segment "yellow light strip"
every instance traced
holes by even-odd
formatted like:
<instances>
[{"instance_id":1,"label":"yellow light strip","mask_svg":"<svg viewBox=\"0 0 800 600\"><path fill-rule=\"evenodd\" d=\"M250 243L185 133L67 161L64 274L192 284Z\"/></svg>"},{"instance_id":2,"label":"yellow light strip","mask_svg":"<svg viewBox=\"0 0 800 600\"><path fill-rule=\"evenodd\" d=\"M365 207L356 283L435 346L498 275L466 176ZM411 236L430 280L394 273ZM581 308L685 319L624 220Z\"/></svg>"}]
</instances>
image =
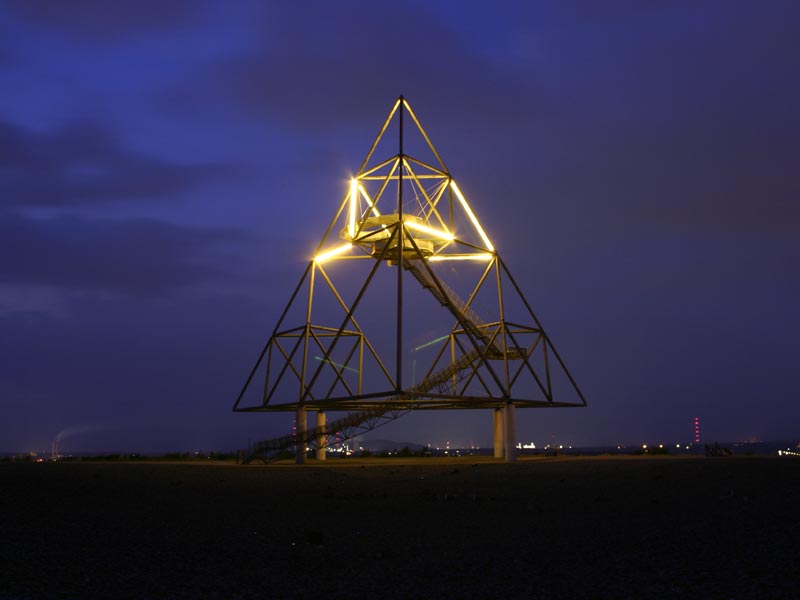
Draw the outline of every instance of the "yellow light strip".
<instances>
[{"instance_id":1,"label":"yellow light strip","mask_svg":"<svg viewBox=\"0 0 800 600\"><path fill-rule=\"evenodd\" d=\"M366 201L370 207L375 216L379 217L380 213L377 209L374 203L370 198L362 184L358 184L359 191Z\"/></svg>"},{"instance_id":2,"label":"yellow light strip","mask_svg":"<svg viewBox=\"0 0 800 600\"><path fill-rule=\"evenodd\" d=\"M431 228L412 221L405 221L404 224L410 228L425 233L438 239L444 239L450 241L454 240L454 235L448 232Z\"/></svg>"},{"instance_id":3,"label":"yellow light strip","mask_svg":"<svg viewBox=\"0 0 800 600\"><path fill-rule=\"evenodd\" d=\"M454 260L465 260L484 261L488 261L493 258L493 254L484 253L479 254L451 255L444 254L434 255L429 257L428 260L434 262Z\"/></svg>"},{"instance_id":4,"label":"yellow light strip","mask_svg":"<svg viewBox=\"0 0 800 600\"><path fill-rule=\"evenodd\" d=\"M416 176L419 179L430 179L447 180L447 176L440 175L436 174L420 174ZM380 181L388 178L384 175L366 175L364 176L360 176L359 179L364 180L375 180ZM394 180L399 179L399 175L393 175L387 179Z\"/></svg>"},{"instance_id":5,"label":"yellow light strip","mask_svg":"<svg viewBox=\"0 0 800 600\"><path fill-rule=\"evenodd\" d=\"M349 209L348 232L351 239L355 237L357 207L358 199L358 179L352 178L350 182L350 202Z\"/></svg>"},{"instance_id":6,"label":"yellow light strip","mask_svg":"<svg viewBox=\"0 0 800 600\"><path fill-rule=\"evenodd\" d=\"M335 247L332 249L314 257L314 261L320 263L340 254L344 253L352 247L352 243L347 243L340 246Z\"/></svg>"},{"instance_id":7,"label":"yellow light strip","mask_svg":"<svg viewBox=\"0 0 800 600\"><path fill-rule=\"evenodd\" d=\"M457 185L455 181L451 179L450 183L451 187L456 194L464 209L486 245L487 249L493 253L495 249L477 219Z\"/></svg>"}]
</instances>

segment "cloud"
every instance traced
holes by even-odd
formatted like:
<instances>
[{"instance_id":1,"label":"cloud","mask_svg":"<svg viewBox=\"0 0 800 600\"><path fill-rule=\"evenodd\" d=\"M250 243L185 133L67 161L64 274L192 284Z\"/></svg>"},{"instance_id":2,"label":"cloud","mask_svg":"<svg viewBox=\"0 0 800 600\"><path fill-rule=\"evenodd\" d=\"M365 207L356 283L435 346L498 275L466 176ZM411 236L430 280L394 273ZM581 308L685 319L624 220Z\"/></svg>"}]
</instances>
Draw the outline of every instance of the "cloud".
<instances>
[{"instance_id":1,"label":"cloud","mask_svg":"<svg viewBox=\"0 0 800 600\"><path fill-rule=\"evenodd\" d=\"M421 102L431 110L438 110L454 119L479 114L495 123L513 124L514 119L526 114L537 99L532 78L509 76L479 54L469 38L456 31L437 14L420 5L407 5L401 8L380 3L350 4L345 11L339 3L311 2L300 5L289 3L271 3L260 20L255 49L216 64L167 94L167 104L174 110L199 101L226 102L247 114L305 131L345 123L362 122L364 114L374 114L376 107L385 106L387 110L398 95L405 94L412 103Z\"/></svg>"},{"instance_id":2,"label":"cloud","mask_svg":"<svg viewBox=\"0 0 800 600\"><path fill-rule=\"evenodd\" d=\"M245 235L234 229L184 227L151 219L112 220L66 217L35 219L8 212L0 214L0 284L24 286L50 286L70 291L106 292L137 296L152 296L166 294L178 288L226 278L226 272L221 265L216 265L214 254L221 247L243 241Z\"/></svg>"},{"instance_id":3,"label":"cloud","mask_svg":"<svg viewBox=\"0 0 800 600\"><path fill-rule=\"evenodd\" d=\"M13 11L27 21L85 39L112 40L122 35L146 31L176 28L192 21L197 7L196 3L185 0L172 0L155 3L143 2L136 0L117 0L111 3L101 0L73 0L69 2L62 2L58 0L10 0L4 3L5 8Z\"/></svg>"},{"instance_id":4,"label":"cloud","mask_svg":"<svg viewBox=\"0 0 800 600\"><path fill-rule=\"evenodd\" d=\"M231 166L219 164L176 164L126 149L108 130L95 124L84 121L74 123L59 130L41 133L25 129L8 122L0 122L0 205L11 206L32 206L63 207L80 204L94 204L118 200L149 199L163 198L205 183L230 176L234 170Z\"/></svg>"},{"instance_id":5,"label":"cloud","mask_svg":"<svg viewBox=\"0 0 800 600\"><path fill-rule=\"evenodd\" d=\"M36 314L42 314L57 318L63 318L67 316L65 295L62 290L44 285L28 285L0 283L0 318L11 315L17 315L21 313Z\"/></svg>"}]
</instances>

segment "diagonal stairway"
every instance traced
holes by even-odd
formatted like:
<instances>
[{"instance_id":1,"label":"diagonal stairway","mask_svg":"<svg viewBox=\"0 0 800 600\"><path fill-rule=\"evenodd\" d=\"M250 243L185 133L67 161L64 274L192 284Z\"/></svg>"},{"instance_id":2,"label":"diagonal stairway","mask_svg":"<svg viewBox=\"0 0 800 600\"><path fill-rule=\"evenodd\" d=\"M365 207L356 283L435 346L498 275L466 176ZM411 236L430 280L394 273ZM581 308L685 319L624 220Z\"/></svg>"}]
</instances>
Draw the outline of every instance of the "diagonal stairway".
<instances>
[{"instance_id":1,"label":"diagonal stairway","mask_svg":"<svg viewBox=\"0 0 800 600\"><path fill-rule=\"evenodd\" d=\"M375 429L411 412L412 408L400 408L394 409L377 408L350 413L321 427L313 427L306 431L306 445L314 450L334 443L338 443ZM412 394L426 392L467 370L480 355L478 349L473 349L411 388ZM251 447L242 462L247 464L260 457L267 464L278 458L283 452L292 448L297 442L296 437L291 434L259 442ZM392 400L400 400L396 395ZM320 444L320 439L326 440Z\"/></svg>"},{"instance_id":2,"label":"diagonal stairway","mask_svg":"<svg viewBox=\"0 0 800 600\"><path fill-rule=\"evenodd\" d=\"M491 341L484 331L485 323L475 311L468 307L455 291L440 280L434 281L426 269L420 268L418 260L408 259L403 262L404 268L427 290L445 307L453 314L459 322L475 339L480 341L486 346L488 345L493 353L501 352L494 343L501 340Z\"/></svg>"},{"instance_id":3,"label":"diagonal stairway","mask_svg":"<svg viewBox=\"0 0 800 600\"><path fill-rule=\"evenodd\" d=\"M350 413L321 427L314 427L306 431L306 446L315 449L341 442L382 426L407 414L414 408L403 408L392 409L378 408ZM405 260L404 266L424 288L428 290L437 300L451 312L467 331L493 355L502 355L502 350L483 331L484 322L453 290L440 281L436 284L425 270L419 268L416 260ZM453 378L457 378L482 356L484 350L473 348L445 367L431 374L410 389L411 395L425 393L438 386L442 387ZM267 463L274 461L283 453L296 445L297 440L294 435L290 434L276 438L258 442L249 449L242 462L246 465L256 459L260 459ZM401 400L396 395L390 400ZM504 345L501 339L499 345Z\"/></svg>"}]
</instances>

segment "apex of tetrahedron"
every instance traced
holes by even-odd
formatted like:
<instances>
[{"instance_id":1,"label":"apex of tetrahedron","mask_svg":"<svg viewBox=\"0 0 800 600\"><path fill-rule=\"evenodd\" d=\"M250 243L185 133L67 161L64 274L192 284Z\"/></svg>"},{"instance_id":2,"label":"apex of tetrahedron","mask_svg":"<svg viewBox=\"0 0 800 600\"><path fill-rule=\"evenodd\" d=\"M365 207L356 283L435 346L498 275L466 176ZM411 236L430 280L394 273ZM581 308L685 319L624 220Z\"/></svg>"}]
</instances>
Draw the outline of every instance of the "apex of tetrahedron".
<instances>
[{"instance_id":1,"label":"apex of tetrahedron","mask_svg":"<svg viewBox=\"0 0 800 600\"><path fill-rule=\"evenodd\" d=\"M432 261L459 260L489 261L495 251L495 247L407 100L401 95L391 108L359 169L349 182L343 199L332 223L322 240L315 255L317 261L344 259L361 254L380 256L391 263L397 260L401 247L409 256L419 254ZM392 144L392 133L396 133L400 143ZM403 112L411 118L401 123Z\"/></svg>"}]
</instances>

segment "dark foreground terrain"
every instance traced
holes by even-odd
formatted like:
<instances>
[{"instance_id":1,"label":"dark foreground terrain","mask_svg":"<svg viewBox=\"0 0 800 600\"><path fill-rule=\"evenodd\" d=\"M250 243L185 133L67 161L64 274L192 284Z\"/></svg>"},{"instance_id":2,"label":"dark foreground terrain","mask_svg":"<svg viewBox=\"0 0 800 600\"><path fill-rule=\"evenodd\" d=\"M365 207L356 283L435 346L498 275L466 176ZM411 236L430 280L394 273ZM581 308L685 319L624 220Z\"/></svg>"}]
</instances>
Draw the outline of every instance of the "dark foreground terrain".
<instances>
[{"instance_id":1,"label":"dark foreground terrain","mask_svg":"<svg viewBox=\"0 0 800 600\"><path fill-rule=\"evenodd\" d=\"M524 461L511 465L465 459L330 461L324 466L256 466L136 463L108 464L0 464L0 598L421 598L797 598L800 528L800 459L746 458L559 458Z\"/></svg>"}]
</instances>

